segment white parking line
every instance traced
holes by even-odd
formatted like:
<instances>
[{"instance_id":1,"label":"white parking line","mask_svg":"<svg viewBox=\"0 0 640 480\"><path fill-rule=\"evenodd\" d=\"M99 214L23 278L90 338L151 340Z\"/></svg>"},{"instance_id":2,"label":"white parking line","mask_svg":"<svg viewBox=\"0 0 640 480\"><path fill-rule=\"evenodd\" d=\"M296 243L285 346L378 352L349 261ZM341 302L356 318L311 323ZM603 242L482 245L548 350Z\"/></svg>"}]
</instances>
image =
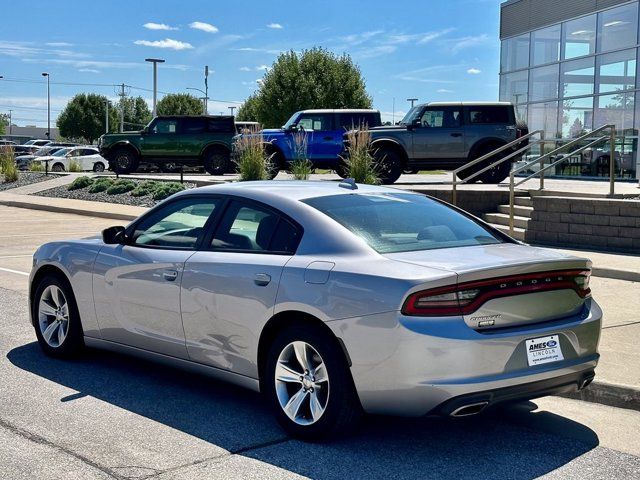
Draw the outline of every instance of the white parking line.
<instances>
[{"instance_id":1,"label":"white parking line","mask_svg":"<svg viewBox=\"0 0 640 480\"><path fill-rule=\"evenodd\" d=\"M4 271L6 272L18 274L26 276L29 276L29 273L5 268L0 267L0 271Z\"/></svg>"}]
</instances>

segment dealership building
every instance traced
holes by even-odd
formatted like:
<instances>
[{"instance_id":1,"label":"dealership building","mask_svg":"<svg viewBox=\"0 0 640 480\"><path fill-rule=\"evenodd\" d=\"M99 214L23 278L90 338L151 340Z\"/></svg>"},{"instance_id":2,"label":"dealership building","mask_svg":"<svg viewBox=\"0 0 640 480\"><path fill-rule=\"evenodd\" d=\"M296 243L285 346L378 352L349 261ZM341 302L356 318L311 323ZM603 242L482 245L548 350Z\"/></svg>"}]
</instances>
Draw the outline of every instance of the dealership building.
<instances>
[{"instance_id":1,"label":"dealership building","mask_svg":"<svg viewBox=\"0 0 640 480\"><path fill-rule=\"evenodd\" d=\"M500 87L500 100L512 102L517 108L518 116L528 122L530 130L544 129L546 138L567 139L574 138L605 124L615 124L619 139L616 145L617 176L640 178L640 161L637 155L638 133L640 126L640 99L638 67L639 43L639 1L618 0L510 0L501 4L500 32L501 46ZM589 172L581 171L581 175L595 175L594 171Z\"/></svg>"}]
</instances>

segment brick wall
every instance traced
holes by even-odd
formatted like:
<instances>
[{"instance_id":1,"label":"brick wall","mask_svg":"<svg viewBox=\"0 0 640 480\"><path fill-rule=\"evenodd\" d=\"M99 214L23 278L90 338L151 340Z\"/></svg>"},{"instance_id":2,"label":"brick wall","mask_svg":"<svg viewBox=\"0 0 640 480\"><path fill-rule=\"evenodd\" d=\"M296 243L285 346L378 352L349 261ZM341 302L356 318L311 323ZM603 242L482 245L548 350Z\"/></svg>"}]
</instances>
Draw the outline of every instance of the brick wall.
<instances>
[{"instance_id":1,"label":"brick wall","mask_svg":"<svg viewBox=\"0 0 640 480\"><path fill-rule=\"evenodd\" d=\"M640 253L640 200L559 197L545 196L533 196L534 209L525 234L525 242L581 248L584 247L634 253Z\"/></svg>"}]
</instances>

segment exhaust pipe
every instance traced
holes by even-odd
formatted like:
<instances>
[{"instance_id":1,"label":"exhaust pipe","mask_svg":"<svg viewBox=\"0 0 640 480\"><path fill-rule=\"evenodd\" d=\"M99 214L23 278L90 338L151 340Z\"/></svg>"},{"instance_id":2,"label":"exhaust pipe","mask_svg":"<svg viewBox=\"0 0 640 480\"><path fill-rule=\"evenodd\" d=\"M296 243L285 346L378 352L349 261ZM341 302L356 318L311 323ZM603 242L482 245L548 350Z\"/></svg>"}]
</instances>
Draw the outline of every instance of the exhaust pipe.
<instances>
[{"instance_id":1,"label":"exhaust pipe","mask_svg":"<svg viewBox=\"0 0 640 480\"><path fill-rule=\"evenodd\" d=\"M474 403L462 406L453 411L449 416L456 417L462 417L475 415L479 413L489 404L486 400L482 402Z\"/></svg>"}]
</instances>

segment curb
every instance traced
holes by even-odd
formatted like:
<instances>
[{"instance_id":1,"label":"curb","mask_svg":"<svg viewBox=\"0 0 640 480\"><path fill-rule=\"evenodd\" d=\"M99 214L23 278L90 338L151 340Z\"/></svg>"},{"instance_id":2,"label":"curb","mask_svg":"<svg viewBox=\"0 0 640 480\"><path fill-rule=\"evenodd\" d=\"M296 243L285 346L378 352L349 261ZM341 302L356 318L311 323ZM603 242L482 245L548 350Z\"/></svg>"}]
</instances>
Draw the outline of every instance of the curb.
<instances>
[{"instance_id":1,"label":"curb","mask_svg":"<svg viewBox=\"0 0 640 480\"><path fill-rule=\"evenodd\" d=\"M48 211L60 213L67 213L86 216L131 221L137 218L140 215L134 215L122 213L117 213L98 211L93 211L72 207L66 207L54 205L48 205L31 203L26 201L20 201L0 199L0 205L37 210Z\"/></svg>"},{"instance_id":2,"label":"curb","mask_svg":"<svg viewBox=\"0 0 640 480\"><path fill-rule=\"evenodd\" d=\"M588 387L583 390L575 392L559 394L558 396L588 402L601 404L614 407L640 411L640 390L631 387L613 384L600 381L594 381Z\"/></svg>"},{"instance_id":3,"label":"curb","mask_svg":"<svg viewBox=\"0 0 640 480\"><path fill-rule=\"evenodd\" d=\"M592 267L592 276L613 279L636 282L640 282L640 272L631 271L623 270L618 270L607 268L596 267Z\"/></svg>"}]
</instances>

